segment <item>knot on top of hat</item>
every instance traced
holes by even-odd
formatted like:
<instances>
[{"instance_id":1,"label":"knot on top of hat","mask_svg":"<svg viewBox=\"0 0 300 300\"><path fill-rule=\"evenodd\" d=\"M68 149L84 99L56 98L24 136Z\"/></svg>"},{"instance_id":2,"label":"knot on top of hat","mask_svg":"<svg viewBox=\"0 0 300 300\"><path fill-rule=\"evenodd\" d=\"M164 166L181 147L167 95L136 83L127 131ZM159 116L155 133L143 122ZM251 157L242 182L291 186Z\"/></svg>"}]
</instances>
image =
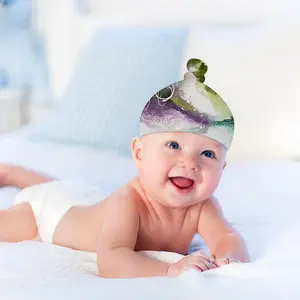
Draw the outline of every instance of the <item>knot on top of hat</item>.
<instances>
[{"instance_id":1,"label":"knot on top of hat","mask_svg":"<svg viewBox=\"0 0 300 300\"><path fill-rule=\"evenodd\" d=\"M196 78L198 82L204 83L205 79L205 75L208 69L208 67L202 60L195 58L191 58L187 63L187 68L189 72L189 73L186 74L188 78L190 73L192 73Z\"/></svg>"},{"instance_id":2,"label":"knot on top of hat","mask_svg":"<svg viewBox=\"0 0 300 300\"><path fill-rule=\"evenodd\" d=\"M188 72L184 74L184 79L173 83L162 89L152 96L147 102L141 115L140 124L140 135L143 136L147 134L166 132L187 132L205 136L218 142L223 145L228 150L233 139L234 129L234 119L231 111L223 99L212 89L204 83L208 67L203 61L197 58L188 59L187 66Z\"/></svg>"}]
</instances>

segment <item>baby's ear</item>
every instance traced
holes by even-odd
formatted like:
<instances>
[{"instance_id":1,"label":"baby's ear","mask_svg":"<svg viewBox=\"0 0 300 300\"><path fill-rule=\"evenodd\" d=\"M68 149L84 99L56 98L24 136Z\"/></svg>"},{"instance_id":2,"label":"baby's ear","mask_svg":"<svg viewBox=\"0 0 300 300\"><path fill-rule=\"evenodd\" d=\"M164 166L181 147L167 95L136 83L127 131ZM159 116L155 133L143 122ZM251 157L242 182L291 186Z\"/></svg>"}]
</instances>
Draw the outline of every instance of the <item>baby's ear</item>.
<instances>
[{"instance_id":1,"label":"baby's ear","mask_svg":"<svg viewBox=\"0 0 300 300\"><path fill-rule=\"evenodd\" d=\"M225 161L223 166L223 170L226 168L227 164L227 162Z\"/></svg>"},{"instance_id":2,"label":"baby's ear","mask_svg":"<svg viewBox=\"0 0 300 300\"><path fill-rule=\"evenodd\" d=\"M142 143L140 138L139 137L135 137L132 141L131 145L132 157L136 166L138 167L141 160L141 145Z\"/></svg>"}]
</instances>

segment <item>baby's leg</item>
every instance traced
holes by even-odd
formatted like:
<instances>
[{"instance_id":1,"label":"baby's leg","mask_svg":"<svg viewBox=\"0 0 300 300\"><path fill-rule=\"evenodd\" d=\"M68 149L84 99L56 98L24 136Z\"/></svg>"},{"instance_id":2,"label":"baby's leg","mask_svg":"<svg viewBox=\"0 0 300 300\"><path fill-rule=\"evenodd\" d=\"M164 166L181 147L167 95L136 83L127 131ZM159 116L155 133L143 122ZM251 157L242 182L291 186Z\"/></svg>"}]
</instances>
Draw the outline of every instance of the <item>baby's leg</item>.
<instances>
[{"instance_id":1,"label":"baby's leg","mask_svg":"<svg viewBox=\"0 0 300 300\"><path fill-rule=\"evenodd\" d=\"M26 203L22 203L17 205L16 205L11 208L7 210L0 210L0 242L20 242L26 240L32 240L38 235L38 231L34 215L32 210L30 204Z\"/></svg>"}]
</instances>

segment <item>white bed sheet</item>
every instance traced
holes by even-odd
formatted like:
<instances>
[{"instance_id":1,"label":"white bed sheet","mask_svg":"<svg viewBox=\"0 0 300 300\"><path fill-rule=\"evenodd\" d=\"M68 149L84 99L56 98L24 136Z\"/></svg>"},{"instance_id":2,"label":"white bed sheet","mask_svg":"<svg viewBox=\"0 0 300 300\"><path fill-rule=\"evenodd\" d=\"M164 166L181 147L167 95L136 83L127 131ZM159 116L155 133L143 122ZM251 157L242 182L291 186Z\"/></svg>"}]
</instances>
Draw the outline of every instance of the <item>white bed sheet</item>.
<instances>
[{"instance_id":1,"label":"white bed sheet","mask_svg":"<svg viewBox=\"0 0 300 300\"><path fill-rule=\"evenodd\" d=\"M124 280L114 280L102 279L96 276L95 255L31 241L16 244L0 243L0 299L7 299L100 299L255 299L300 299L300 289L298 285L300 271L300 232L299 209L300 189L298 183L300 164L294 163L269 164L255 163L228 165L217 194L227 217L245 237L252 257L251 264L231 265L201 274L193 271L187 272L180 277L172 279L158 278ZM123 159L112 153L101 153L95 149L46 143L28 142L22 135L14 134L0 140L0 162L15 163L44 172L58 178L79 180L99 186L108 193L136 173L130 159ZM12 188L0 188L0 202L2 208L10 206L17 191Z\"/></svg>"},{"instance_id":2,"label":"white bed sheet","mask_svg":"<svg viewBox=\"0 0 300 300\"><path fill-rule=\"evenodd\" d=\"M0 139L0 163L9 163L21 165L27 168L33 169L55 178L75 180L79 180L94 185L100 186L102 190L108 192L124 183L136 173L134 166L129 158L123 158L118 155L111 152L99 152L99 150L92 148L43 142L33 142L26 139L26 131L21 131L14 134L7 135ZM17 189L7 188L0 191L0 208L6 207L12 204L11 195L17 192Z\"/></svg>"}]
</instances>

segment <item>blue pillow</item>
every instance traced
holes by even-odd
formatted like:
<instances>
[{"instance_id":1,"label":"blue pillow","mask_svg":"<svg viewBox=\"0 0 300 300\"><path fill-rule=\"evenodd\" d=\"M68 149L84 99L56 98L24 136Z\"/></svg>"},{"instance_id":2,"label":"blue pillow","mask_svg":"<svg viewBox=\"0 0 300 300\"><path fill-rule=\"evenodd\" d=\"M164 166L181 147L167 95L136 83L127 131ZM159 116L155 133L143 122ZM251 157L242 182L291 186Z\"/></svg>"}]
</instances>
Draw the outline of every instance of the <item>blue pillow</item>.
<instances>
[{"instance_id":1,"label":"blue pillow","mask_svg":"<svg viewBox=\"0 0 300 300\"><path fill-rule=\"evenodd\" d=\"M129 154L131 139L139 133L139 118L145 104L152 95L165 86L180 79L180 72L187 35L187 30L183 28L137 27L104 27L98 31L91 40L78 64L62 99L49 117L33 125L29 138L33 140L54 141L92 146L105 150L116 150L123 154Z\"/></svg>"}]
</instances>

